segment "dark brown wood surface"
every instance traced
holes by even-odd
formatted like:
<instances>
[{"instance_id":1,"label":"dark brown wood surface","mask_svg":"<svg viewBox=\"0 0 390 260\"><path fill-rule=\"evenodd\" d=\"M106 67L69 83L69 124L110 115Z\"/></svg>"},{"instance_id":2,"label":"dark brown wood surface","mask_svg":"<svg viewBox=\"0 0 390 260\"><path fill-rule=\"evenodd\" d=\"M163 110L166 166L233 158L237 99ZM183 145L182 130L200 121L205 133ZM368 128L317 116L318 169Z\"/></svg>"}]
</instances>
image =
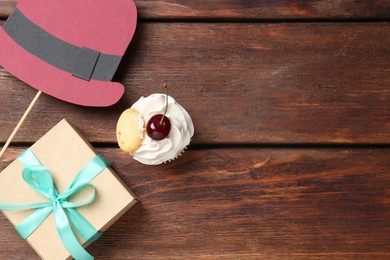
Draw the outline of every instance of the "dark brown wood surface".
<instances>
[{"instance_id":1,"label":"dark brown wood surface","mask_svg":"<svg viewBox=\"0 0 390 260\"><path fill-rule=\"evenodd\" d=\"M182 0L134 0L137 6L140 18L153 19L155 18L172 19L182 18L199 20L206 19L309 19L390 19L390 2L386 0L325 0L300 0L296 1L284 0L261 1L251 0L215 0L211 1L207 0L188 1ZM0 17L7 17L18 1L16 0L0 0Z\"/></svg>"},{"instance_id":2,"label":"dark brown wood surface","mask_svg":"<svg viewBox=\"0 0 390 260\"><path fill-rule=\"evenodd\" d=\"M121 112L135 102L140 96L163 91L162 84L166 81L170 87L170 92L192 115L196 128L194 143L200 144L218 143L249 143L253 144L296 143L366 143L377 144L389 142L390 102L390 24L386 23L324 23L241 24L183 23L140 23L136 37L123 62L116 79L126 85L126 94L118 104L108 109L83 108L62 102L46 96L41 99L16 137L15 142L33 142L65 116L83 131L88 139L94 142L115 142L115 124ZM0 88L1 94L0 121L2 125L0 140L4 142L36 92L4 71L0 69Z\"/></svg>"},{"instance_id":3,"label":"dark brown wood surface","mask_svg":"<svg viewBox=\"0 0 390 260\"><path fill-rule=\"evenodd\" d=\"M115 149L104 148L98 150L113 162L114 168L127 185L141 198L141 202L132 208L97 241L87 249L99 259L186 259L190 258L257 259L327 259L355 257L359 259L377 258L385 259L390 257L390 189L390 151L385 149L363 150L328 149L222 149L190 150L175 162L158 167L146 167L135 162L125 154ZM1 215L0 256L15 259L37 259L34 251L18 236L9 222ZM7 166L22 149L10 149L1 166Z\"/></svg>"},{"instance_id":4,"label":"dark brown wood surface","mask_svg":"<svg viewBox=\"0 0 390 260\"><path fill-rule=\"evenodd\" d=\"M319 0L307 1L186 1L170 0L160 1L136 0L140 18L135 37L122 63L115 79L126 86L126 94L118 104L109 108L85 108L65 103L45 95L41 97L0 163L0 171L60 120L66 118L78 127L84 134L113 164L114 169L141 200L88 249L98 259L390 259L390 5L390 1ZM171 95L188 110L194 120L196 133L189 150L174 162L154 167L139 164L118 149L115 140L115 123L120 114L141 96L162 91L163 82L169 83ZM4 143L36 92L0 67L0 143ZM0 215L0 259L38 259L37 255L15 231L11 224ZM0 0L0 17L6 18L17 1L13 0Z\"/></svg>"}]
</instances>

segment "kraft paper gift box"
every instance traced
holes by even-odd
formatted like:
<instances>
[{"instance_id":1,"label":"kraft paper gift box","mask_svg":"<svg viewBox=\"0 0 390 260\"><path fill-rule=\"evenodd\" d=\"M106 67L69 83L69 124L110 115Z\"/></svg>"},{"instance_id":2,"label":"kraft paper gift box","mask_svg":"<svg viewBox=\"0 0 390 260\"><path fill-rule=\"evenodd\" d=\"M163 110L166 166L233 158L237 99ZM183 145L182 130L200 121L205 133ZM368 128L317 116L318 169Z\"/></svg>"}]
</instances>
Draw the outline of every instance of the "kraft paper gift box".
<instances>
[{"instance_id":1,"label":"kraft paper gift box","mask_svg":"<svg viewBox=\"0 0 390 260\"><path fill-rule=\"evenodd\" d=\"M97 155L87 140L65 120L62 120L33 145L29 148L42 164L48 169L53 177L54 184L59 194L63 192L73 180L79 171ZM97 231L103 232L109 227L133 205L138 201L131 192L110 167L107 167L90 182L96 189L96 197L91 203L75 209L88 220ZM26 204L50 201L28 185L22 178L22 173L25 168L18 158L0 173L0 202L10 204ZM56 229L53 213L52 211L47 218L26 240L43 259L72 259L71 255L65 248ZM15 227L33 213L35 209L29 210L2 211ZM85 187L70 198L69 201L78 203L88 200L91 196L91 187ZM90 243L82 240L81 236L74 232L80 243L85 247Z\"/></svg>"}]
</instances>

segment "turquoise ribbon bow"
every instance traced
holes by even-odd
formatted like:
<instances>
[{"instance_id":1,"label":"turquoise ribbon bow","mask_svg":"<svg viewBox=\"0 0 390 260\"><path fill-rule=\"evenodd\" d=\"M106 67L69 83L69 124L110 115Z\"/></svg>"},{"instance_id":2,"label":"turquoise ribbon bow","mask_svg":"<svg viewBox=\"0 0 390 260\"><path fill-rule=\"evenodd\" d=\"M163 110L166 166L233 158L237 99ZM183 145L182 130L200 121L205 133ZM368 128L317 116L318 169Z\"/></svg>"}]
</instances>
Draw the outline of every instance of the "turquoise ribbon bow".
<instances>
[{"instance_id":1,"label":"turquoise ribbon bow","mask_svg":"<svg viewBox=\"0 0 390 260\"><path fill-rule=\"evenodd\" d=\"M96 195L96 189L90 182L106 168L111 165L103 156L97 155L79 172L71 183L63 193L59 194L54 185L52 176L48 169L44 167L29 148L18 157L18 158L25 167L22 173L23 180L35 190L50 200L47 202L42 202L23 205L17 205L0 203L0 210L15 210L36 209L33 213L18 225L16 227L17 232L25 239L31 235L45 220L53 211L56 228L63 244L72 257L78 260L84 260L95 259L80 244L72 230L72 226L80 235L84 241L93 242L103 234L96 230L75 208L81 207L92 202ZM87 186L93 188L93 194L87 201L80 203L73 203L68 201L68 198L82 189Z\"/></svg>"}]
</instances>

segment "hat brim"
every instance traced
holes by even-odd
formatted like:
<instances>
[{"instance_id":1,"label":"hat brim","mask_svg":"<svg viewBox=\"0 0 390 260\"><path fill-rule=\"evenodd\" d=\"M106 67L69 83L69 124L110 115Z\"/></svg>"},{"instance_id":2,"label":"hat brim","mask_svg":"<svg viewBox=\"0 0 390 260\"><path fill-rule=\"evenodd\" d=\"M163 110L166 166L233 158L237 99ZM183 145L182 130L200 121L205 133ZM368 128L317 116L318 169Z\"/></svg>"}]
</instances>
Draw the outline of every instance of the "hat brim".
<instances>
[{"instance_id":1,"label":"hat brim","mask_svg":"<svg viewBox=\"0 0 390 260\"><path fill-rule=\"evenodd\" d=\"M0 27L0 65L10 73L22 81L34 88L61 100L83 106L102 107L113 105L121 98L124 92L124 87L121 83L92 80L88 81L76 77L49 64L38 58L24 49L19 45Z\"/></svg>"}]
</instances>

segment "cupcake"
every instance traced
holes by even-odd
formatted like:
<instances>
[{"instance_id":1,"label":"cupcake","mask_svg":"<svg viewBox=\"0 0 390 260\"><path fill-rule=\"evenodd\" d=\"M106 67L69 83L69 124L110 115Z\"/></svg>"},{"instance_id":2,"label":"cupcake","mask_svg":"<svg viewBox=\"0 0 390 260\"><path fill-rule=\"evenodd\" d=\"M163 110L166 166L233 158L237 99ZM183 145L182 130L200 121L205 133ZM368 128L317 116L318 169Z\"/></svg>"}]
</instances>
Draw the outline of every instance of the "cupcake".
<instances>
[{"instance_id":1,"label":"cupcake","mask_svg":"<svg viewBox=\"0 0 390 260\"><path fill-rule=\"evenodd\" d=\"M187 111L170 96L163 94L153 94L147 97L142 97L130 108L124 111L118 120L116 133L119 147L124 151L130 153L134 159L144 164L151 165L158 165L176 159L186 148L189 144L194 133L194 126L192 120Z\"/></svg>"}]
</instances>

